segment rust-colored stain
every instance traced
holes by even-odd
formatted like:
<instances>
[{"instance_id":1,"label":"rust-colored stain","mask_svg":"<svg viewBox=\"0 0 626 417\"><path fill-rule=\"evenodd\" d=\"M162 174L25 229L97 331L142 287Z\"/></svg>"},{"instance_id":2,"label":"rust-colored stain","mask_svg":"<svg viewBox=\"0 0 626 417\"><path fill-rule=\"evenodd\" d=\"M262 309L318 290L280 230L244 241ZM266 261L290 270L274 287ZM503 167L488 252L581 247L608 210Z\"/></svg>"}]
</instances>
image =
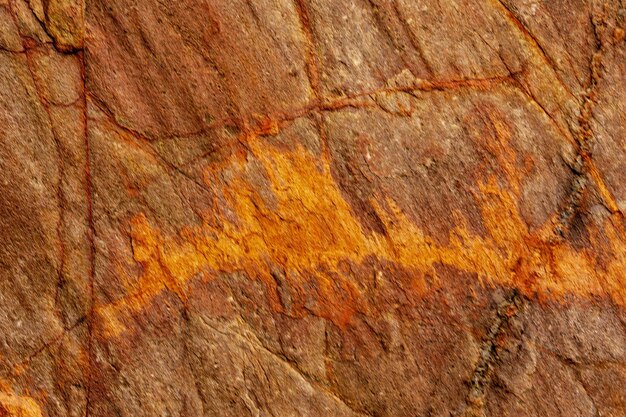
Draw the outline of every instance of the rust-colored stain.
<instances>
[{"instance_id":1,"label":"rust-colored stain","mask_svg":"<svg viewBox=\"0 0 626 417\"><path fill-rule=\"evenodd\" d=\"M126 330L125 323L132 314L138 312L163 290L172 291L184 302L188 297L187 281L201 273L210 278L222 273L242 272L267 284L270 303L276 311L283 310L270 269L278 267L284 271L289 286L302 293L305 279L316 283L315 293L306 296L316 298L317 314L343 326L349 323L353 312L368 309L360 295L359 284L339 272L343 263L361 263L369 257L394 264L414 272L415 280L412 290L422 294L444 277L437 277L435 265L442 264L476 274L483 285L503 285L516 287L525 293L559 298L569 293L586 296L609 294L617 304L625 305L626 242L609 218L600 230L590 231L593 250L577 249L552 235L553 221L549 220L541 229L531 232L521 216L517 205L520 189L513 167L515 157L506 152L498 152L509 185L505 188L492 177L480 183L476 197L488 234L482 237L470 231L462 213L457 213L458 224L451 230L448 243L443 245L426 235L389 198L372 202L386 229L386 235L365 232L332 177L329 163L299 146L290 150L269 145L265 138L249 134L246 141L249 153L266 174L270 198L249 180L250 161L244 156L235 156L225 164L207 168L205 182L218 188L232 215L222 216L219 227L206 222L201 226L187 227L175 236L166 235L148 221L145 215L139 214L130 221L134 260L144 266L141 278L128 283L128 296L96 309L108 336L117 336ZM508 149L506 127L495 122L498 142L492 146ZM600 265L595 256L598 247L612 255ZM426 274L436 277L428 286L424 278Z\"/></svg>"},{"instance_id":2,"label":"rust-colored stain","mask_svg":"<svg viewBox=\"0 0 626 417\"><path fill-rule=\"evenodd\" d=\"M33 398L26 396L21 396L0 390L0 417L43 417L42 411L40 406ZM4 385L0 380L0 389L3 389Z\"/></svg>"}]
</instances>

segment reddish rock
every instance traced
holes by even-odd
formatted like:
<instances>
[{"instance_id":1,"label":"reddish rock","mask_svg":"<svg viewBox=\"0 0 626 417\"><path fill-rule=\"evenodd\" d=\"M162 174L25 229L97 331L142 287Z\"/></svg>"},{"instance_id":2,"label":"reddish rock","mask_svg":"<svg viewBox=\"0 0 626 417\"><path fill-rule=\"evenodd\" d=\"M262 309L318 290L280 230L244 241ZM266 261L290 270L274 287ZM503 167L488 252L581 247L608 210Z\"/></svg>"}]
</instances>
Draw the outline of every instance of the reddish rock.
<instances>
[{"instance_id":1,"label":"reddish rock","mask_svg":"<svg viewBox=\"0 0 626 417\"><path fill-rule=\"evenodd\" d=\"M626 10L621 2L488 0L478 2L298 0L254 1L0 0L0 417L71 416L626 416L626 166L625 53Z\"/></svg>"}]
</instances>

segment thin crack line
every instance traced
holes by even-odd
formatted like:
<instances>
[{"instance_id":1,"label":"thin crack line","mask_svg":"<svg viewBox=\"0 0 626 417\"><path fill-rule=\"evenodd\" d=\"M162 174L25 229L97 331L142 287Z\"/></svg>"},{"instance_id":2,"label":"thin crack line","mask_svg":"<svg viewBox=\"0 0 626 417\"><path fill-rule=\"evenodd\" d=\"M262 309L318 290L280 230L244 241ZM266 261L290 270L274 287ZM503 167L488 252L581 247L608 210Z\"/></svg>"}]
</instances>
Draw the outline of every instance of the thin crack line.
<instances>
[{"instance_id":1,"label":"thin crack line","mask_svg":"<svg viewBox=\"0 0 626 417\"><path fill-rule=\"evenodd\" d=\"M71 332L77 328L86 321L86 316L83 316L78 319L70 327L63 328L61 332L47 341L46 341L38 348L30 354L24 359L14 365L13 365L11 373L13 375L20 372L27 366L36 358L48 349L60 342Z\"/></svg>"},{"instance_id":2,"label":"thin crack line","mask_svg":"<svg viewBox=\"0 0 626 417\"><path fill-rule=\"evenodd\" d=\"M367 100L379 94L398 94L402 93L413 94L417 92L442 92L450 90L471 89L482 91L502 85L510 85L517 87L511 75L485 78L446 80L428 80L416 79L413 85L401 87L390 87L368 90L338 98L326 100L322 103L313 103L288 113L278 113L262 117L263 121L270 119L277 124L290 123L301 118L309 117L314 113L334 112L349 108L363 108L376 107L375 103L371 103ZM184 170L185 168L200 161L215 151L211 150L180 165L170 162L157 151L153 149L152 143L156 140L150 138L135 130L119 123L112 112L101 99L88 91L89 102L103 112L108 122L136 141L141 149L160 161L163 165L175 170L181 175L206 191L211 191L205 184ZM242 134L256 134L260 136L268 135L260 128L252 126L247 123L237 123L249 126ZM239 138L224 146L231 146L244 145ZM150 185L152 181L158 181L158 176L147 182L144 186ZM113 210L117 209L117 205Z\"/></svg>"},{"instance_id":3,"label":"thin crack line","mask_svg":"<svg viewBox=\"0 0 626 417\"><path fill-rule=\"evenodd\" d=\"M95 312L95 263L96 259L94 209L93 205L94 195L92 176L92 153L89 132L89 120L88 113L86 68L87 64L86 59L87 50L86 45L86 40L83 40L83 50L80 57L82 85L83 89L82 105L83 109L82 119L83 117L85 160L85 187L87 206L88 240L89 249L88 270L89 308L87 324L88 330L87 351L88 363L85 400L85 416L88 417L90 413L90 405L93 381L94 343L93 339ZM85 3L83 0L83 20L82 25L83 39L86 39Z\"/></svg>"},{"instance_id":4,"label":"thin crack line","mask_svg":"<svg viewBox=\"0 0 626 417\"><path fill-rule=\"evenodd\" d=\"M503 0L494 0L503 10L505 15L518 29L523 35L523 36L529 40L531 44L535 46L542 58L554 72L554 76L559 83L569 95L575 98L575 96L567 86L561 77L558 73L556 65L547 53L544 48L538 40L526 26L521 22L517 16Z\"/></svg>"},{"instance_id":5,"label":"thin crack line","mask_svg":"<svg viewBox=\"0 0 626 417\"><path fill-rule=\"evenodd\" d=\"M524 299L520 294L517 289L514 289L505 300L496 307L495 318L482 345L479 359L469 382L470 388L466 397L466 408L463 414L467 417L471 417L483 415L482 413L485 406L485 397L494 369L495 364L499 361L498 352L499 351L498 340L503 334L513 319L519 315L524 303Z\"/></svg>"},{"instance_id":6,"label":"thin crack line","mask_svg":"<svg viewBox=\"0 0 626 417\"><path fill-rule=\"evenodd\" d=\"M554 230L557 237L564 238L572 227L572 223L583 205L589 180L595 183L605 206L612 214L616 214L623 220L622 214L614 198L601 176L592 158L592 148L594 137L592 126L594 107L596 103L597 88L603 77L603 68L602 59L605 51L605 47L602 35L599 31L604 22L600 22L600 18L592 12L590 18L593 29L593 33L596 45L596 49L591 58L589 64L590 75L588 84L585 88L578 116L578 128L574 136L577 149L577 158L573 168L575 175L571 187L571 191L567 198L566 203L559 216L557 225Z\"/></svg>"},{"instance_id":7,"label":"thin crack line","mask_svg":"<svg viewBox=\"0 0 626 417\"><path fill-rule=\"evenodd\" d=\"M222 330L201 317L201 321L208 327L217 333L230 338L234 337L251 347L255 347L268 354L273 358L281 362L298 375L312 387L320 389L332 398L345 406L350 410L362 416L372 416L364 410L358 410L323 384L307 376L291 361L287 357L280 353L277 353L269 349L261 343L253 332L251 332L254 337L254 339L249 338L238 332L233 330ZM245 320L241 320L248 326L249 326Z\"/></svg>"},{"instance_id":8,"label":"thin crack line","mask_svg":"<svg viewBox=\"0 0 626 417\"><path fill-rule=\"evenodd\" d=\"M324 96L320 82L320 73L314 33L308 8L305 0L294 0L298 16L306 39L307 47L305 62L308 78L313 94L315 104L320 105L324 100ZM322 148L322 154L328 162L331 159L330 150L326 129L325 116L321 111L317 110L318 116L314 118L314 122L318 131Z\"/></svg>"},{"instance_id":9,"label":"thin crack line","mask_svg":"<svg viewBox=\"0 0 626 417\"><path fill-rule=\"evenodd\" d=\"M58 163L58 175L56 187L57 206L59 218L56 227L56 232L58 243L58 249L59 265L56 265L57 281L55 297L55 308L58 301L59 291L65 280L64 274L66 251L64 235L65 211L65 197L63 189L63 182L65 178L65 162L63 156L62 147L56 131L55 126L50 108L50 103L43 95L40 90L39 83L33 67L33 63L30 54L30 49L19 31L19 26L17 21L14 2L12 0L9 4L9 11L22 41L23 52L26 63L26 67L33 84L34 92L38 99L47 116L50 127L50 132L54 142ZM54 311L63 323L63 317L58 310Z\"/></svg>"}]
</instances>

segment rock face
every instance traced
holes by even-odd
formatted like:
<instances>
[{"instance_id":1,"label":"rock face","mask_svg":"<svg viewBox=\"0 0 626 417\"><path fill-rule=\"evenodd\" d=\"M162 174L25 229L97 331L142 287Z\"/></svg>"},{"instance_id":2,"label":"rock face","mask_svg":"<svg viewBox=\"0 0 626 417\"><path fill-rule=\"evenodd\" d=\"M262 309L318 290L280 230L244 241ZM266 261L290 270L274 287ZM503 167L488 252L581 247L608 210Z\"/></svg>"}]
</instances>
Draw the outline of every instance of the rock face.
<instances>
[{"instance_id":1,"label":"rock face","mask_svg":"<svg viewBox=\"0 0 626 417\"><path fill-rule=\"evenodd\" d=\"M626 416L626 3L622 0L210 0L0 0L0 417L203 416Z\"/></svg>"}]
</instances>

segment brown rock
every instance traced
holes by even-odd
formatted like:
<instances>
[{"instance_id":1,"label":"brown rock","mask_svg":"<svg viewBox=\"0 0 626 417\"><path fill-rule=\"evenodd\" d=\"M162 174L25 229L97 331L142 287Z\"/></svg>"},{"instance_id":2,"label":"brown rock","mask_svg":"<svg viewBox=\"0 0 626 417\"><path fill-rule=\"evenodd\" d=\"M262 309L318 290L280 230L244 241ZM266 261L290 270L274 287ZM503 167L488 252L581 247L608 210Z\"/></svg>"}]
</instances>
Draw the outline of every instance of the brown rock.
<instances>
[{"instance_id":1,"label":"brown rock","mask_svg":"<svg viewBox=\"0 0 626 417\"><path fill-rule=\"evenodd\" d=\"M282 0L256 1L0 0L0 417L93 416L626 416L626 127L625 6L619 0L535 1Z\"/></svg>"}]
</instances>

